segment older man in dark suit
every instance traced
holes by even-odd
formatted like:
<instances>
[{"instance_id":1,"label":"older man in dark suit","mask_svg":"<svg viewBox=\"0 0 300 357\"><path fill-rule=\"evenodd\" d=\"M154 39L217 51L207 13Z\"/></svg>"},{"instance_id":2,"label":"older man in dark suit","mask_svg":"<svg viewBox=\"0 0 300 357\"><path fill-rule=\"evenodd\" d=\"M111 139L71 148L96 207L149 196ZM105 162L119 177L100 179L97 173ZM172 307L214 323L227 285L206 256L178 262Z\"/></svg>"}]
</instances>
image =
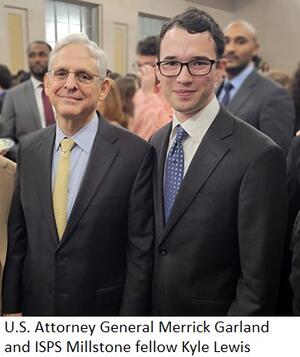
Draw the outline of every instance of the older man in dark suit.
<instances>
[{"instance_id":1,"label":"older man in dark suit","mask_svg":"<svg viewBox=\"0 0 300 357\"><path fill-rule=\"evenodd\" d=\"M283 87L259 74L254 67L253 58L257 54L259 47L255 30L253 26L247 22L243 21L234 21L226 27L224 31L225 37L225 51L224 56L226 59L226 78L223 84L218 91L218 97L221 103L226 106L234 114L270 137L282 148L283 152L287 155L292 138L294 134L295 119L294 106L291 98L287 91Z\"/></svg>"},{"instance_id":2,"label":"older man in dark suit","mask_svg":"<svg viewBox=\"0 0 300 357\"><path fill-rule=\"evenodd\" d=\"M29 79L6 92L5 101L4 99L0 123L0 137L6 137L12 139L16 144L8 153L4 153L11 159L16 160L17 148L20 140L23 136L52 124L55 122L54 113L48 98L45 93L43 85L43 79L48 70L48 59L51 48L45 41L34 41L29 45L27 50L28 62L31 75Z\"/></svg>"},{"instance_id":3,"label":"older man in dark suit","mask_svg":"<svg viewBox=\"0 0 300 357\"><path fill-rule=\"evenodd\" d=\"M46 90L56 110L57 124L30 135L20 145L16 187L9 219L8 250L4 274L3 297L3 311L7 314L42 315L87 315L148 314L152 272L152 187L151 183L152 165L152 148L144 141L125 130L112 126L96 114L98 100L104 98L108 90L108 81L104 79L106 74L106 60L103 52L83 34L75 34L67 37L58 42L49 60L50 71L45 78Z\"/></svg>"},{"instance_id":4,"label":"older man in dark suit","mask_svg":"<svg viewBox=\"0 0 300 357\"><path fill-rule=\"evenodd\" d=\"M172 19L163 26L159 42L159 57L157 73L164 93L175 111L173 121L155 134L151 141L155 149L158 163L155 169L154 192L156 231L154 280L153 287L153 313L164 315L264 315L273 314L276 300L287 217L287 199L285 159L280 148L268 137L231 114L219 104L214 95L215 86L224 68L223 52L224 42L222 31L212 18L205 12L192 8Z\"/></svg>"}]
</instances>

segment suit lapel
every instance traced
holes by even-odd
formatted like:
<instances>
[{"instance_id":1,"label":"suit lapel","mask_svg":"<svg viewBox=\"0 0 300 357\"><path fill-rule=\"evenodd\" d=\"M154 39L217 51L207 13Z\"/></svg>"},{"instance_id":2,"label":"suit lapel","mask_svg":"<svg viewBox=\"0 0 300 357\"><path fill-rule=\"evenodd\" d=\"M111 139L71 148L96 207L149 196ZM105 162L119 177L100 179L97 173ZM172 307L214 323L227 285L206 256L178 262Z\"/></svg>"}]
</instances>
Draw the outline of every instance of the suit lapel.
<instances>
[{"instance_id":1,"label":"suit lapel","mask_svg":"<svg viewBox=\"0 0 300 357\"><path fill-rule=\"evenodd\" d=\"M52 204L52 184L51 180L52 172L52 164L53 150L55 135L55 125L45 129L41 142L38 145L37 151L38 159L37 157L36 167L38 167L37 176L37 185L38 195L40 199L41 203L41 209L43 210L45 218L49 227L50 232L52 237L57 245L58 239Z\"/></svg>"},{"instance_id":2,"label":"suit lapel","mask_svg":"<svg viewBox=\"0 0 300 357\"><path fill-rule=\"evenodd\" d=\"M233 119L227 115L222 108L213 123L207 132L198 148L186 174L177 195L169 218L166 224L162 237L162 242L189 206L195 196L201 189L218 164L228 152L229 148L222 140L233 133Z\"/></svg>"},{"instance_id":3,"label":"suit lapel","mask_svg":"<svg viewBox=\"0 0 300 357\"><path fill-rule=\"evenodd\" d=\"M93 198L116 157L119 151L113 144L118 138L116 130L102 119L100 119L99 124L98 131L95 137L88 164L77 196L64 233L61 242L62 245L68 238L74 230L77 224L88 207L90 202Z\"/></svg>"},{"instance_id":4,"label":"suit lapel","mask_svg":"<svg viewBox=\"0 0 300 357\"><path fill-rule=\"evenodd\" d=\"M157 171L155 175L154 186L155 197L157 214L156 213L157 223L158 228L159 226L159 231L162 232L164 228L165 223L164 222L164 202L163 198L164 176L164 170L167 150L169 141L169 137L171 132L172 127L172 123L169 123L166 127L162 133L161 137L157 138L159 145L157 149L158 156L157 159L157 165L156 169Z\"/></svg>"},{"instance_id":5,"label":"suit lapel","mask_svg":"<svg viewBox=\"0 0 300 357\"><path fill-rule=\"evenodd\" d=\"M256 87L257 78L258 74L253 70L248 77L244 81L239 89L236 94L230 102L227 108L233 113L237 113L239 109L243 106L244 103L249 97Z\"/></svg>"},{"instance_id":6,"label":"suit lapel","mask_svg":"<svg viewBox=\"0 0 300 357\"><path fill-rule=\"evenodd\" d=\"M35 95L35 90L32 83L30 79L26 82L25 92L24 90L25 98L25 104L26 106L30 106L33 109L34 113L34 118L33 118L35 125L37 129L42 128L40 116L38 109L37 102Z\"/></svg>"}]
</instances>

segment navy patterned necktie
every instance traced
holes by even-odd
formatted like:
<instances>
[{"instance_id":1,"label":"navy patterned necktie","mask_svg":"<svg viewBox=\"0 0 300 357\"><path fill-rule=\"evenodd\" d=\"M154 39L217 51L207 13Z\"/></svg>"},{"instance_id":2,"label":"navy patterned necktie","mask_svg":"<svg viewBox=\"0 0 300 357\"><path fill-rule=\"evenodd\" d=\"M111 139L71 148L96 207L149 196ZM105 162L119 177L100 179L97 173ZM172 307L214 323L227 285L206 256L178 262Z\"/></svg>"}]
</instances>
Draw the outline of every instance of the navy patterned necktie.
<instances>
[{"instance_id":1,"label":"navy patterned necktie","mask_svg":"<svg viewBox=\"0 0 300 357\"><path fill-rule=\"evenodd\" d=\"M221 101L221 104L225 106L227 106L229 104L230 100L230 93L231 91L234 87L231 82L227 82L224 86L224 93L225 93Z\"/></svg>"},{"instance_id":2,"label":"navy patterned necktie","mask_svg":"<svg viewBox=\"0 0 300 357\"><path fill-rule=\"evenodd\" d=\"M188 134L180 125L177 127L177 131L175 140L168 154L166 161L165 175L164 194L164 204L165 222L167 222L176 196L183 178L184 168L184 153L182 143L186 138Z\"/></svg>"}]
</instances>

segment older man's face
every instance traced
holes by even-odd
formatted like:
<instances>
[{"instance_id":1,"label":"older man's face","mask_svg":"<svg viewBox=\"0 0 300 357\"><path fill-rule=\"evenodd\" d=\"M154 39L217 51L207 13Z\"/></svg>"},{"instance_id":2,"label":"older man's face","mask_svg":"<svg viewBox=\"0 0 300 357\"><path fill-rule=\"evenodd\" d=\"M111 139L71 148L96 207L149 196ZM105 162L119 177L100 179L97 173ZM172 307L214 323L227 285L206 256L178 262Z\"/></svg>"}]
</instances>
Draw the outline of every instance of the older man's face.
<instances>
[{"instance_id":1,"label":"older man's face","mask_svg":"<svg viewBox=\"0 0 300 357\"><path fill-rule=\"evenodd\" d=\"M52 104L55 108L58 121L59 119L69 120L78 120L84 123L90 120L95 111L100 97L106 95L107 82L100 79L96 61L92 56L88 48L82 44L71 44L62 48L53 59L51 73L46 76L45 81L46 91ZM93 78L89 81L80 81L79 79L89 78ZM63 73L70 73L63 80Z\"/></svg>"}]
</instances>

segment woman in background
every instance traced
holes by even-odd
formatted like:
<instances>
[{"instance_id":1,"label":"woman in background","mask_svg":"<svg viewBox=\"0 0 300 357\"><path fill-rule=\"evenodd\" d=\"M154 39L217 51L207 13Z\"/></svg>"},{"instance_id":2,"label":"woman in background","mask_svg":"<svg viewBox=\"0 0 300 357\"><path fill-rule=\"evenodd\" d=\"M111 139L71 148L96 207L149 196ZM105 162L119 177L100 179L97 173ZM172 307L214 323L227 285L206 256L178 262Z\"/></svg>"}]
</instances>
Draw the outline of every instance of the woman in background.
<instances>
[{"instance_id":1,"label":"woman in background","mask_svg":"<svg viewBox=\"0 0 300 357\"><path fill-rule=\"evenodd\" d=\"M99 100L98 109L101 114L112 124L126 128L127 128L127 123L126 118L123 112L121 95L118 87L115 81L111 78L107 78L108 82L109 80L110 88L108 94L104 100Z\"/></svg>"}]
</instances>

